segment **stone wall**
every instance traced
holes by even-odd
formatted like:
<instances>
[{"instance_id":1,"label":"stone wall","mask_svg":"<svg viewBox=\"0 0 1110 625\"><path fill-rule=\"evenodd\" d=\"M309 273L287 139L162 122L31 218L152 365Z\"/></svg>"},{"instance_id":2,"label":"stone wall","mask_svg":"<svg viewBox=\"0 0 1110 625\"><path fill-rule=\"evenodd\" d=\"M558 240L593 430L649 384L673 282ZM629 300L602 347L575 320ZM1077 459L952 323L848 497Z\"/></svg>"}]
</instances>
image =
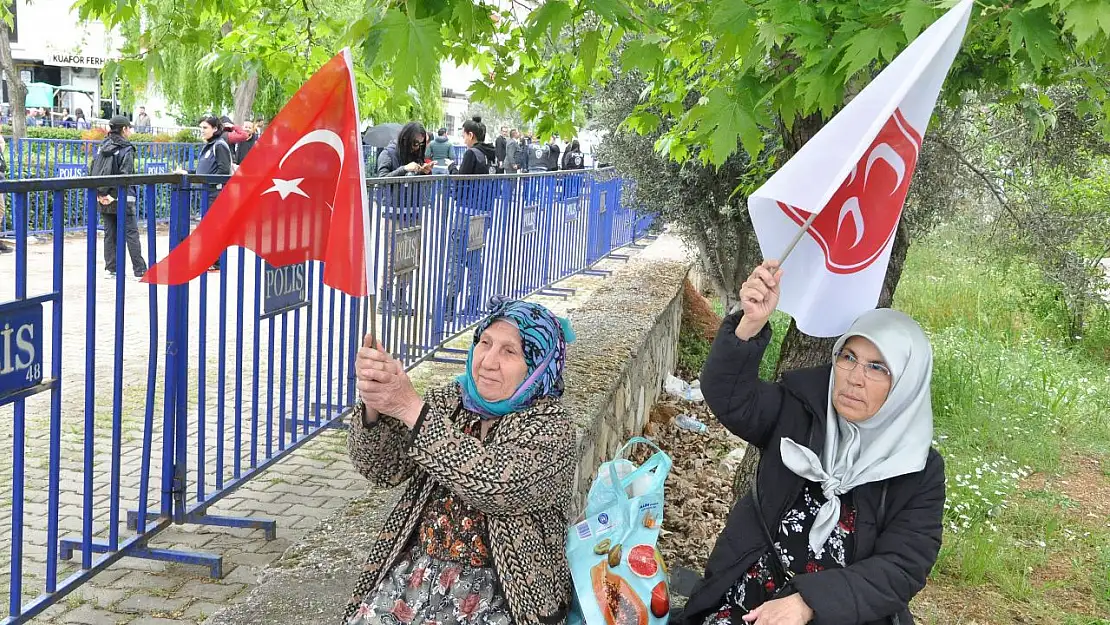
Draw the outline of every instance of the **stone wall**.
<instances>
[{"instance_id":1,"label":"stone wall","mask_svg":"<svg viewBox=\"0 0 1110 625\"><path fill-rule=\"evenodd\" d=\"M615 273L572 317L579 338L569 349L564 403L579 428L579 460L576 505L582 503L600 463L611 458L630 437L641 434L667 374L674 371L682 312L682 287L690 266L680 261L643 259L630 261L628 266Z\"/></svg>"}]
</instances>

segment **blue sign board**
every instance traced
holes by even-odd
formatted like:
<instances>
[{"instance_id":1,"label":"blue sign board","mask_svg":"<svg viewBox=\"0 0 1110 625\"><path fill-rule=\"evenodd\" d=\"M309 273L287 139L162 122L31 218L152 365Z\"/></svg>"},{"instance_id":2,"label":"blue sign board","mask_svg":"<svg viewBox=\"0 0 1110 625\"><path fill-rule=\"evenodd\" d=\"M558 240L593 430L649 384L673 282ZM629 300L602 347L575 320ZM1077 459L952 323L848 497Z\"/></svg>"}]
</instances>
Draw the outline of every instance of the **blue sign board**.
<instances>
[{"instance_id":1,"label":"blue sign board","mask_svg":"<svg viewBox=\"0 0 1110 625\"><path fill-rule=\"evenodd\" d=\"M306 303L307 299L307 267L305 263L280 267L275 267L266 262L264 269L264 291L263 314L265 316L292 309Z\"/></svg>"},{"instance_id":2,"label":"blue sign board","mask_svg":"<svg viewBox=\"0 0 1110 625\"><path fill-rule=\"evenodd\" d=\"M538 204L531 204L523 207L522 216L522 234L528 234L536 232L538 227Z\"/></svg>"},{"instance_id":3,"label":"blue sign board","mask_svg":"<svg viewBox=\"0 0 1110 625\"><path fill-rule=\"evenodd\" d=\"M144 171L147 174L170 174L170 169L168 163L162 162L149 162L145 164Z\"/></svg>"},{"instance_id":4,"label":"blue sign board","mask_svg":"<svg viewBox=\"0 0 1110 625\"><path fill-rule=\"evenodd\" d=\"M0 305L0 397L37 385L43 380L43 308L41 302L29 303L17 301Z\"/></svg>"},{"instance_id":5,"label":"blue sign board","mask_svg":"<svg viewBox=\"0 0 1110 625\"><path fill-rule=\"evenodd\" d=\"M569 200L564 203L564 215L565 221L573 221L577 219L579 215L579 198L575 197L573 201Z\"/></svg>"},{"instance_id":6,"label":"blue sign board","mask_svg":"<svg viewBox=\"0 0 1110 625\"><path fill-rule=\"evenodd\" d=\"M82 164L55 164L55 177L62 178L73 178L86 177L88 174L88 169L86 165Z\"/></svg>"}]
</instances>

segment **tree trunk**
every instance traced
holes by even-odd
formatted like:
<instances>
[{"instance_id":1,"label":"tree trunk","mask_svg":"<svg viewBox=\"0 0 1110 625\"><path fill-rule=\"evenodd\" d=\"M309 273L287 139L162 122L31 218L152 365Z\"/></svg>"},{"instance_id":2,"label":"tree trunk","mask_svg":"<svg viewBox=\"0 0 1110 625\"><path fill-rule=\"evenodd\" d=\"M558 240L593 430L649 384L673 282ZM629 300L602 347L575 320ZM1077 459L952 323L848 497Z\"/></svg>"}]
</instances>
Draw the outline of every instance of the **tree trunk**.
<instances>
[{"instance_id":1,"label":"tree trunk","mask_svg":"<svg viewBox=\"0 0 1110 625\"><path fill-rule=\"evenodd\" d=\"M26 103L27 89L14 63L10 42L10 27L0 20L0 66L6 75L8 83L13 147L13 153L18 154L18 144L26 135ZM9 163L12 173L17 173L18 163Z\"/></svg>"},{"instance_id":2,"label":"tree trunk","mask_svg":"<svg viewBox=\"0 0 1110 625\"><path fill-rule=\"evenodd\" d=\"M251 112L257 91L258 87L258 76L256 71L251 71L245 80L237 84L234 93L234 106L233 121L237 124L243 124L247 119Z\"/></svg>"},{"instance_id":3,"label":"tree trunk","mask_svg":"<svg viewBox=\"0 0 1110 625\"><path fill-rule=\"evenodd\" d=\"M258 88L258 78L257 71L251 70L243 81L235 83L233 91L233 104L234 108L232 116L233 122L242 125L251 111ZM234 28L232 22L228 21L221 26L221 34L226 38Z\"/></svg>"}]
</instances>

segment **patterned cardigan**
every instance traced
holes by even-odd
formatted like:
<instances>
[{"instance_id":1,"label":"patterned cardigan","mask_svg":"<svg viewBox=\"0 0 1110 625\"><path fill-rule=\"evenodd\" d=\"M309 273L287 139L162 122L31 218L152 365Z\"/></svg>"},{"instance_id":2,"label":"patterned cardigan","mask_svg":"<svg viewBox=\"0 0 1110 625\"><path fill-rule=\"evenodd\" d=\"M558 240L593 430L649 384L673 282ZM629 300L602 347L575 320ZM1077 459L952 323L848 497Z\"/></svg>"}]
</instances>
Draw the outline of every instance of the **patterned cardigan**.
<instances>
[{"instance_id":1,"label":"patterned cardigan","mask_svg":"<svg viewBox=\"0 0 1110 625\"><path fill-rule=\"evenodd\" d=\"M442 484L487 515L490 553L515 624L552 625L565 623L571 591L570 575L565 553L565 538L572 499L572 484L576 467L575 430L567 414L557 400L541 399L525 410L504 416L484 442L462 432L460 428L478 421L478 416L461 407L459 385L453 384L426 392L426 410L411 432L402 422L383 416L371 428L364 427L362 402L355 403L347 447L355 468L377 487L392 487L411 480L371 547L346 613L345 623L368 593L376 590L384 577L413 543L435 483Z\"/></svg>"}]
</instances>

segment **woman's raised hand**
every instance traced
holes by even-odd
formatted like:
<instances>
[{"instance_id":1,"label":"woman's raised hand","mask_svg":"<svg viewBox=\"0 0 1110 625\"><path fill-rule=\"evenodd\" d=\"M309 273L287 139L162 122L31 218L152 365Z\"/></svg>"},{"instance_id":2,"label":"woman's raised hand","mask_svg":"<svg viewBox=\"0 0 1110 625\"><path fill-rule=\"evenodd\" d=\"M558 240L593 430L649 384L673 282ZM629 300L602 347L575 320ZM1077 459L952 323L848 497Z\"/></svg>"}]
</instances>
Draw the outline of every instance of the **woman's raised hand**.
<instances>
[{"instance_id":1,"label":"woman's raised hand","mask_svg":"<svg viewBox=\"0 0 1110 625\"><path fill-rule=\"evenodd\" d=\"M760 266L756 267L740 288L739 297L744 315L736 330L737 337L745 341L756 335L765 325L776 308L780 299L782 270L778 260L765 260Z\"/></svg>"},{"instance_id":2,"label":"woman's raised hand","mask_svg":"<svg viewBox=\"0 0 1110 625\"><path fill-rule=\"evenodd\" d=\"M363 345L357 353L355 367L358 393L366 408L366 420L372 422L381 414L390 415L413 427L419 415L423 402L415 390L401 363L390 356L379 341L368 334L364 338Z\"/></svg>"}]
</instances>

